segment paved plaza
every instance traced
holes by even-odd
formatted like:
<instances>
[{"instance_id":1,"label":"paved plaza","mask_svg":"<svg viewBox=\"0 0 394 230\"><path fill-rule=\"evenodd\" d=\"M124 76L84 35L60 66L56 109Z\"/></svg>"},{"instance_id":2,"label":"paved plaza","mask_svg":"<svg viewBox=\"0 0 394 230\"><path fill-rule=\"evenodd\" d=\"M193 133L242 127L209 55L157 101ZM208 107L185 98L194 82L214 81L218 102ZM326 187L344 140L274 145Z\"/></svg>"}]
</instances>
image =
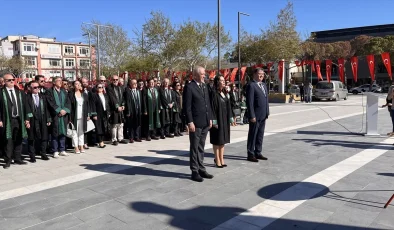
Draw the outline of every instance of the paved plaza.
<instances>
[{"instance_id":1,"label":"paved plaza","mask_svg":"<svg viewBox=\"0 0 394 230\"><path fill-rule=\"evenodd\" d=\"M389 139L385 134L391 131L391 120L386 108L379 110L379 131L382 137L366 137L360 134L366 128L362 96L350 96L347 101L272 105L262 152L269 160L256 163L246 161L246 147L247 125L232 127L231 143L225 147L226 168L215 168L211 146L207 138L205 162L208 172L214 175L213 179L198 183L190 180L188 148L188 136L178 138L108 147L104 149L92 148L84 154L52 159L46 162L39 160L34 164L19 166L12 165L9 170L0 169L0 229L8 230L19 229L107 229L220 229L276 229L394 229L394 202L386 210L382 207L394 192L394 139ZM386 103L382 97L381 104Z\"/></svg>"}]
</instances>

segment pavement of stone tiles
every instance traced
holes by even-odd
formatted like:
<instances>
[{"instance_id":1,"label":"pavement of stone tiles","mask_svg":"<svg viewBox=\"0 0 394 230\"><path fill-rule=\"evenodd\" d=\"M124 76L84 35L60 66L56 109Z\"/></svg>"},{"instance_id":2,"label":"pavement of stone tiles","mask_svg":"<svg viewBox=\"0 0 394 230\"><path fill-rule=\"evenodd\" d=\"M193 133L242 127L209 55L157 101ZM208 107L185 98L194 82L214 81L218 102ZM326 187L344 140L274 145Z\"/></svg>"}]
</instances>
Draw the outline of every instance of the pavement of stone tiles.
<instances>
[{"instance_id":1,"label":"pavement of stone tiles","mask_svg":"<svg viewBox=\"0 0 394 230\"><path fill-rule=\"evenodd\" d=\"M206 180L202 183L195 183L189 180L190 175L187 152L178 152L181 156L125 170L11 199L0 201L0 229L191 229L211 229L277 194L298 182L379 142L384 138L369 138L350 134L333 122L265 137L264 150L270 160L256 164L245 161L245 142L226 145L226 163L230 166L223 169L214 168L211 149L207 151L205 162L209 171L216 176L213 180ZM383 204L393 192L394 183L391 179L394 162L393 151L391 150L380 157L341 180L271 224L266 229L393 229L394 223L392 216L394 206L382 210ZM359 130L361 115L339 121L351 130ZM380 133L387 133L390 128L390 121L386 113L380 113ZM100 170L105 167L93 164L87 168L91 170ZM130 156L127 160L137 161L145 158Z\"/></svg>"}]
</instances>

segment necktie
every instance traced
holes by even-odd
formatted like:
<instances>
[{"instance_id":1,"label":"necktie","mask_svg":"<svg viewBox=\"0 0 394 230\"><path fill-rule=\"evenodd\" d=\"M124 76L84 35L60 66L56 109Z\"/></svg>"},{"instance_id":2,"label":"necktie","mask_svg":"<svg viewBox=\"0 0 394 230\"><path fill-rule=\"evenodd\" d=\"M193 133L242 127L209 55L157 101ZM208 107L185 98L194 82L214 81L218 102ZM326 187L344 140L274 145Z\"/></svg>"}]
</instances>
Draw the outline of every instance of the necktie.
<instances>
[{"instance_id":1,"label":"necktie","mask_svg":"<svg viewBox=\"0 0 394 230\"><path fill-rule=\"evenodd\" d=\"M201 83L199 86L200 89L203 97L205 97L203 84Z\"/></svg>"},{"instance_id":2,"label":"necktie","mask_svg":"<svg viewBox=\"0 0 394 230\"><path fill-rule=\"evenodd\" d=\"M266 92L264 87L262 83L260 81L259 85L262 90L264 94L264 96L266 96Z\"/></svg>"},{"instance_id":3,"label":"necktie","mask_svg":"<svg viewBox=\"0 0 394 230\"><path fill-rule=\"evenodd\" d=\"M39 107L39 99L38 94L36 94L34 95L35 99L35 103L36 107Z\"/></svg>"},{"instance_id":4,"label":"necktie","mask_svg":"<svg viewBox=\"0 0 394 230\"><path fill-rule=\"evenodd\" d=\"M14 95L13 90L10 90L11 97L12 103L12 115L13 117L17 117L18 113L17 110L16 99Z\"/></svg>"}]
</instances>

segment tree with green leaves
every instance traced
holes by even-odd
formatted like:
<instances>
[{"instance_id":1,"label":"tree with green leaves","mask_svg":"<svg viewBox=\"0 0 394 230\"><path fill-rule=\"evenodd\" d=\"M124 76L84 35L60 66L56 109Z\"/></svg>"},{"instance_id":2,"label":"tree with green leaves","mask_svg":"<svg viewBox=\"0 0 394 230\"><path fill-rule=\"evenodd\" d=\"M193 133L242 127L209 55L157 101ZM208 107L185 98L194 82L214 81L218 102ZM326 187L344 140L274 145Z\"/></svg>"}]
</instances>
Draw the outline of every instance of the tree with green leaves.
<instances>
[{"instance_id":1,"label":"tree with green leaves","mask_svg":"<svg viewBox=\"0 0 394 230\"><path fill-rule=\"evenodd\" d=\"M105 25L109 27L101 27L99 36L100 40L100 47L96 47L96 49L99 49L100 59L100 63L103 67L104 71L106 68L110 72L122 71L130 53L131 43L127 33L124 28L118 25L110 23L103 24ZM83 24L82 29L83 33L91 33L92 44L97 44L97 27L93 25L87 25ZM90 23L97 24L102 24L98 20L94 20Z\"/></svg>"}]
</instances>

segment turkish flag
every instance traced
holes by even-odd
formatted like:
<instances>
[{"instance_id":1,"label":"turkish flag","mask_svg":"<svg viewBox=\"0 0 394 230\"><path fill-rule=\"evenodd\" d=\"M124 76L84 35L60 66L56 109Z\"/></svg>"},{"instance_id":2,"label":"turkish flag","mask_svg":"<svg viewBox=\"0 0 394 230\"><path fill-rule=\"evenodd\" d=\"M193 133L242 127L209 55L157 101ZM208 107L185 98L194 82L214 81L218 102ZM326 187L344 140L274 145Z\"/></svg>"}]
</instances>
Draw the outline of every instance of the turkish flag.
<instances>
[{"instance_id":1,"label":"turkish flag","mask_svg":"<svg viewBox=\"0 0 394 230\"><path fill-rule=\"evenodd\" d=\"M323 80L323 78L321 74L320 60L315 60L314 62L316 65L316 69L317 75L319 80Z\"/></svg>"},{"instance_id":2,"label":"turkish flag","mask_svg":"<svg viewBox=\"0 0 394 230\"><path fill-rule=\"evenodd\" d=\"M284 61L279 61L278 66L278 75L281 82L283 81L283 75Z\"/></svg>"},{"instance_id":3,"label":"turkish flag","mask_svg":"<svg viewBox=\"0 0 394 230\"><path fill-rule=\"evenodd\" d=\"M231 82L234 82L235 81L235 77L237 73L238 69L239 68L233 68L230 79Z\"/></svg>"},{"instance_id":4,"label":"turkish flag","mask_svg":"<svg viewBox=\"0 0 394 230\"><path fill-rule=\"evenodd\" d=\"M383 62L387 70L388 74L390 78L391 81L392 79L391 64L390 58L390 54L387 52L381 54Z\"/></svg>"},{"instance_id":5,"label":"turkish flag","mask_svg":"<svg viewBox=\"0 0 394 230\"><path fill-rule=\"evenodd\" d=\"M326 77L328 82L332 81L331 80L332 66L332 60L326 60Z\"/></svg>"},{"instance_id":6,"label":"turkish flag","mask_svg":"<svg viewBox=\"0 0 394 230\"><path fill-rule=\"evenodd\" d=\"M244 81L245 77L245 72L247 67L245 66L246 67L241 67L241 81Z\"/></svg>"},{"instance_id":7,"label":"turkish flag","mask_svg":"<svg viewBox=\"0 0 394 230\"><path fill-rule=\"evenodd\" d=\"M339 72L340 80L344 83L345 78L344 77L344 66L345 62L344 58L340 58L339 60L338 58L338 62Z\"/></svg>"},{"instance_id":8,"label":"turkish flag","mask_svg":"<svg viewBox=\"0 0 394 230\"><path fill-rule=\"evenodd\" d=\"M354 57L351 57L351 64L353 76L354 81L357 82L357 78L358 64L358 58L356 56L352 56Z\"/></svg>"},{"instance_id":9,"label":"turkish flag","mask_svg":"<svg viewBox=\"0 0 394 230\"><path fill-rule=\"evenodd\" d=\"M373 82L375 79L375 68L374 55L367 55L366 57L368 64L369 69L370 71L370 75Z\"/></svg>"},{"instance_id":10,"label":"turkish flag","mask_svg":"<svg viewBox=\"0 0 394 230\"><path fill-rule=\"evenodd\" d=\"M301 65L300 61L296 60L295 63L297 67L301 66L302 64Z\"/></svg>"},{"instance_id":11,"label":"turkish flag","mask_svg":"<svg viewBox=\"0 0 394 230\"><path fill-rule=\"evenodd\" d=\"M214 78L216 74L216 70L211 70L210 73L209 78L212 79Z\"/></svg>"},{"instance_id":12,"label":"turkish flag","mask_svg":"<svg viewBox=\"0 0 394 230\"><path fill-rule=\"evenodd\" d=\"M316 72L315 67L315 63L313 59L311 62L310 60L310 64L312 68L312 72Z\"/></svg>"}]
</instances>

